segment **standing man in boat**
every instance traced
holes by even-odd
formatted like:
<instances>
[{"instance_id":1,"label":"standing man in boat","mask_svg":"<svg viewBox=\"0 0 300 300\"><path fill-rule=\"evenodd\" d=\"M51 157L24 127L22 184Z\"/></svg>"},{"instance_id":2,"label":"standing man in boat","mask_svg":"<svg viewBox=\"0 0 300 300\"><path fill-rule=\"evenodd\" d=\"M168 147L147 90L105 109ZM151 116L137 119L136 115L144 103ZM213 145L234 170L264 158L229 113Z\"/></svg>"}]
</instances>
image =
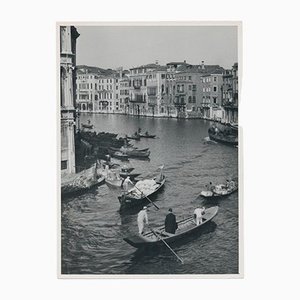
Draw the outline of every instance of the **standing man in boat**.
<instances>
[{"instance_id":1,"label":"standing man in boat","mask_svg":"<svg viewBox=\"0 0 300 300\"><path fill-rule=\"evenodd\" d=\"M160 169L160 173L156 180L157 184L158 183L162 182L164 177L163 172L164 165L163 165L159 167Z\"/></svg>"},{"instance_id":2,"label":"standing man in boat","mask_svg":"<svg viewBox=\"0 0 300 300\"><path fill-rule=\"evenodd\" d=\"M144 206L142 210L138 213L137 221L138 225L139 233L140 234L142 235L144 231L144 227L146 223L148 226L148 219L147 210L147 206Z\"/></svg>"},{"instance_id":3,"label":"standing man in boat","mask_svg":"<svg viewBox=\"0 0 300 300\"><path fill-rule=\"evenodd\" d=\"M194 216L193 214L194 220L197 226L201 224L202 224L202 215L203 215L205 211L205 207L201 207L203 208L196 208L194 211Z\"/></svg>"},{"instance_id":4,"label":"standing man in boat","mask_svg":"<svg viewBox=\"0 0 300 300\"><path fill-rule=\"evenodd\" d=\"M178 227L176 220L176 216L173 214L172 209L173 208L170 208L168 213L165 219L165 232L173 234L175 234L176 230Z\"/></svg>"},{"instance_id":5,"label":"standing man in boat","mask_svg":"<svg viewBox=\"0 0 300 300\"><path fill-rule=\"evenodd\" d=\"M127 192L129 188L129 184L130 184L134 185L132 181L131 181L129 176L128 175L122 184L123 187L126 192Z\"/></svg>"}]
</instances>

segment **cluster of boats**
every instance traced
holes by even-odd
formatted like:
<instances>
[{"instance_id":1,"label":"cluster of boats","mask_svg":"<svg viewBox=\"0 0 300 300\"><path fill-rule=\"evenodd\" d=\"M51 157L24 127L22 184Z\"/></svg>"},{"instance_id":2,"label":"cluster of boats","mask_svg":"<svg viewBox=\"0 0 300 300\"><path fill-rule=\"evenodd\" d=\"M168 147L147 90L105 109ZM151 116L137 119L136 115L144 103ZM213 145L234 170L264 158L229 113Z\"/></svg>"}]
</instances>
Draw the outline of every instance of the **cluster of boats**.
<instances>
[{"instance_id":1,"label":"cluster of boats","mask_svg":"<svg viewBox=\"0 0 300 300\"><path fill-rule=\"evenodd\" d=\"M61 190L63 196L84 192L105 182L108 187L121 189L118 198L120 206L120 214L132 209L141 208L145 205L153 205L158 209L160 208L154 203L156 194L162 190L166 181L166 177L163 173L163 167L162 166L159 175L149 179L139 179L141 173L133 172L135 168L124 166L120 168L119 164L111 162L111 159L99 161L89 169L79 173L75 174L73 178L63 178ZM135 235L123 238L127 243L136 248L155 247L163 245L167 246L176 255L169 245L176 241L194 233L214 218L218 211L218 206L213 206L204 210L201 223L197 225L193 216L191 216L177 222L178 227L175 234L166 233L164 224L153 229L148 226L148 231L143 234ZM134 135L125 137L123 145L116 147L111 146L107 148L109 155L120 160L125 160L130 157L139 158L148 158L150 154L149 148L139 149L129 144L128 139L138 140L141 138L155 138L155 135L151 135L146 132L142 135L140 129ZM235 179L214 186L210 183L205 190L201 191L200 196L206 199L220 198L234 193L238 188L238 181ZM208 131L210 139L227 144L236 145L238 136L237 132L237 128L222 128L218 127L214 124ZM99 138L97 136L89 136L90 140ZM132 185L131 189L127 187L128 180ZM117 136L109 137L115 139ZM127 180L126 187L123 186ZM123 141L118 141L119 144Z\"/></svg>"}]
</instances>

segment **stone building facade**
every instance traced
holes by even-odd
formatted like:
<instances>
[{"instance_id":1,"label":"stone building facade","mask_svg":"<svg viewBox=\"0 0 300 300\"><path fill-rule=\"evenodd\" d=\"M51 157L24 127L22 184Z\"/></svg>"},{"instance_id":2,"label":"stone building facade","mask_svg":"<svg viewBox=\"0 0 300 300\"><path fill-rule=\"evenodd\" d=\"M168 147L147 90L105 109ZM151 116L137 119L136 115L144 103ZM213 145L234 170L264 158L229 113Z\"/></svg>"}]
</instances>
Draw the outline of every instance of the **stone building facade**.
<instances>
[{"instance_id":1,"label":"stone building facade","mask_svg":"<svg viewBox=\"0 0 300 300\"><path fill-rule=\"evenodd\" d=\"M218 65L205 65L203 60L200 65L192 65L184 62L172 62L162 66L157 63L144 65L132 68L128 71L119 70L113 71L111 69L109 74L103 74L103 69L97 68L101 71L84 75L89 77L86 83L81 80L83 75L78 74L77 83L77 87L82 88L85 83L88 91L82 90L86 95L79 93L78 102L81 111L88 111L98 113L117 113L141 116L160 117L195 118L201 118L222 121L229 117L229 113L226 114L228 103L224 100L225 90L230 91L225 87L227 82L226 71ZM237 97L238 84L237 69L237 64L235 64L236 71L231 70L230 73L232 99ZM234 120L238 117L234 115L230 119ZM89 104L84 102L88 100ZM233 91L234 86L236 91Z\"/></svg>"},{"instance_id":2,"label":"stone building facade","mask_svg":"<svg viewBox=\"0 0 300 300\"><path fill-rule=\"evenodd\" d=\"M60 26L59 31L60 29L60 100L61 122L61 170L62 174L69 173L75 173L75 138L76 122L75 99L75 80L76 76L75 72L76 60L76 39L80 36L75 27L71 26Z\"/></svg>"}]
</instances>

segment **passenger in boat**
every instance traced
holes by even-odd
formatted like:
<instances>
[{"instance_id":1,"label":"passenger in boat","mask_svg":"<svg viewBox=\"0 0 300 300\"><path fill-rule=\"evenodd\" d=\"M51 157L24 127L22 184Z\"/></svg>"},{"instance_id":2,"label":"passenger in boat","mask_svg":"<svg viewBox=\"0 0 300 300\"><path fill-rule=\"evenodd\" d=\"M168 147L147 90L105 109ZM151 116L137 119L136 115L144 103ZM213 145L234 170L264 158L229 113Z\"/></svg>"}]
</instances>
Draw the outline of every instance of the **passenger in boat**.
<instances>
[{"instance_id":1,"label":"passenger in boat","mask_svg":"<svg viewBox=\"0 0 300 300\"><path fill-rule=\"evenodd\" d=\"M146 131L145 134L147 137L149 135L148 131Z\"/></svg>"},{"instance_id":2,"label":"passenger in boat","mask_svg":"<svg viewBox=\"0 0 300 300\"><path fill-rule=\"evenodd\" d=\"M196 208L194 211L194 215L193 213L194 220L197 226L201 224L202 224L202 215L203 215L205 211L205 207L201 207L203 208Z\"/></svg>"},{"instance_id":3,"label":"passenger in boat","mask_svg":"<svg viewBox=\"0 0 300 300\"><path fill-rule=\"evenodd\" d=\"M130 184L134 185L132 181L131 181L129 176L127 176L122 185L125 191L128 191L129 184Z\"/></svg>"},{"instance_id":4,"label":"passenger in boat","mask_svg":"<svg viewBox=\"0 0 300 300\"><path fill-rule=\"evenodd\" d=\"M229 187L230 189L234 189L235 187L235 183L232 179L229 183Z\"/></svg>"},{"instance_id":5,"label":"passenger in boat","mask_svg":"<svg viewBox=\"0 0 300 300\"><path fill-rule=\"evenodd\" d=\"M144 227L146 223L148 226L148 219L147 210L147 206L144 206L142 210L138 213L137 221L138 225L139 233L140 234L142 235L144 231Z\"/></svg>"},{"instance_id":6,"label":"passenger in boat","mask_svg":"<svg viewBox=\"0 0 300 300\"><path fill-rule=\"evenodd\" d=\"M225 185L225 186L227 190L230 186L230 183L228 179L227 178Z\"/></svg>"},{"instance_id":7,"label":"passenger in boat","mask_svg":"<svg viewBox=\"0 0 300 300\"><path fill-rule=\"evenodd\" d=\"M212 183L211 181L208 185L208 190L212 192L214 191L215 187Z\"/></svg>"},{"instance_id":8,"label":"passenger in boat","mask_svg":"<svg viewBox=\"0 0 300 300\"><path fill-rule=\"evenodd\" d=\"M175 234L176 230L178 227L176 220L176 216L173 214L172 209L173 208L170 208L168 213L165 219L165 232L168 233Z\"/></svg>"}]
</instances>

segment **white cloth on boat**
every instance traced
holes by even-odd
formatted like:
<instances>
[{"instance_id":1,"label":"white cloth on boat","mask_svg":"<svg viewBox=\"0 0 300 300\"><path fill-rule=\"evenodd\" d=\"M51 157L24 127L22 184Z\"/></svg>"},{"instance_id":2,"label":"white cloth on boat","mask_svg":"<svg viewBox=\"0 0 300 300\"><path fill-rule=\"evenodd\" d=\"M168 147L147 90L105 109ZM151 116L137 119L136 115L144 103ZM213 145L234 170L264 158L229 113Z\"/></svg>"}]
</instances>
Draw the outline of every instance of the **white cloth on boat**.
<instances>
[{"instance_id":1,"label":"white cloth on boat","mask_svg":"<svg viewBox=\"0 0 300 300\"><path fill-rule=\"evenodd\" d=\"M138 214L137 220L139 232L140 235L141 233L142 235L143 231L145 224L148 224L148 217L146 209L142 209L144 210L141 210Z\"/></svg>"},{"instance_id":2,"label":"white cloth on boat","mask_svg":"<svg viewBox=\"0 0 300 300\"><path fill-rule=\"evenodd\" d=\"M128 191L134 195L139 196L141 196L142 193L147 196L148 195L154 192L157 187L159 186L154 179L147 179L139 181L138 181L135 186L131 189Z\"/></svg>"}]
</instances>

